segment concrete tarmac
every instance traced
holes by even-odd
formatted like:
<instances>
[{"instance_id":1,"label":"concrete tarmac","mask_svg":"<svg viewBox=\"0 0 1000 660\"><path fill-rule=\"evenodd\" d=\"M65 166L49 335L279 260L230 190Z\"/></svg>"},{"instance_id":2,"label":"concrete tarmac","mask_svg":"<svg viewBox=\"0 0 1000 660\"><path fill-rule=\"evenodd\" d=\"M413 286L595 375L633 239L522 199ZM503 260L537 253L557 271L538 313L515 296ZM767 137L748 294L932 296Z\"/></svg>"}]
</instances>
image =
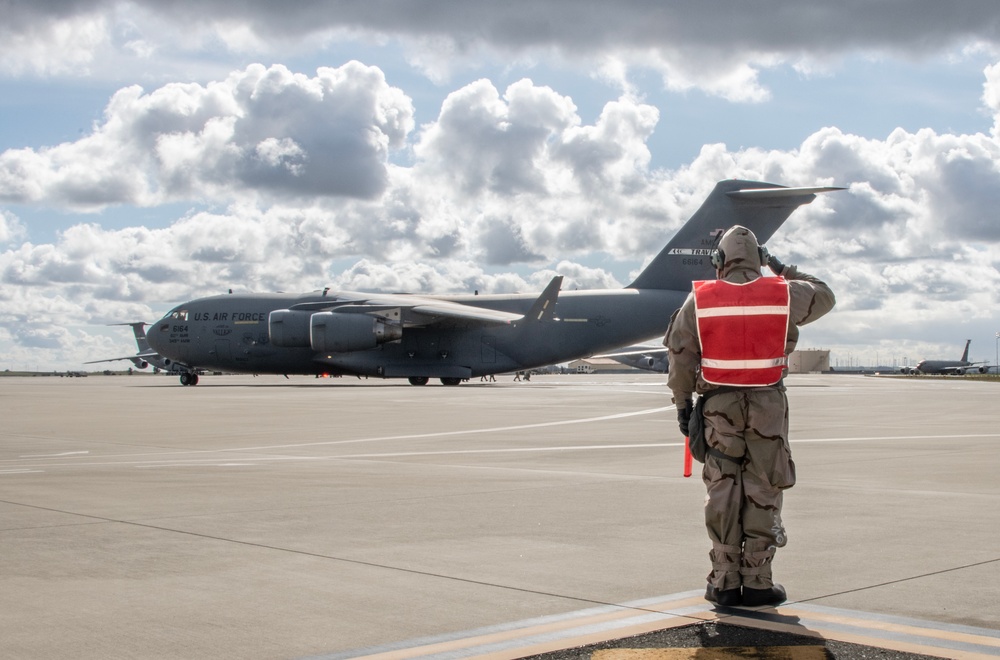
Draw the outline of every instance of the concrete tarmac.
<instances>
[{"instance_id":1,"label":"concrete tarmac","mask_svg":"<svg viewBox=\"0 0 1000 660\"><path fill-rule=\"evenodd\" d=\"M788 589L789 602L773 611L712 610L702 598L710 545L701 520L705 490L698 477L684 478L682 444L663 375L637 373L625 375L566 375L418 387L400 381L232 376L203 376L198 387L180 387L175 377L146 375L82 378L0 378L0 658L65 658L522 657L696 624L775 630L941 657L1000 657L1000 383L946 379L811 375L788 377L792 445L800 482L786 494L784 518L790 541L775 557L775 578Z\"/></svg>"}]
</instances>

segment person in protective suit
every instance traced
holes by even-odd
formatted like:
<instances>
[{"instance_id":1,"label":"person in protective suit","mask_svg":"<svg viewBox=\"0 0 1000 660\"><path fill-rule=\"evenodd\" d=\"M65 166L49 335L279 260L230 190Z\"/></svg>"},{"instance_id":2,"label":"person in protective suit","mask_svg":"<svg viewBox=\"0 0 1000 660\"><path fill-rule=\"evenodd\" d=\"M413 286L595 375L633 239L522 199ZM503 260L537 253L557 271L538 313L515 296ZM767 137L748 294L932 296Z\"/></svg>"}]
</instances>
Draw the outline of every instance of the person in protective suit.
<instances>
[{"instance_id":1,"label":"person in protective suit","mask_svg":"<svg viewBox=\"0 0 1000 660\"><path fill-rule=\"evenodd\" d=\"M694 282L692 292L672 319L664 339L669 361L668 386L672 392L681 432L687 437L695 392L704 398L704 425L708 450L702 474L707 490L705 520L712 547L710 554L712 569L707 578L706 599L720 606L776 605L786 599L785 589L772 581L771 562L776 550L787 542L781 518L783 491L795 484L796 477L788 440L788 407L782 378L788 355L798 342L798 327L819 318L835 307L835 295L825 283L769 255L749 229L736 225L725 231L712 258L718 280ZM761 266L766 265L779 277L762 277Z\"/></svg>"}]
</instances>

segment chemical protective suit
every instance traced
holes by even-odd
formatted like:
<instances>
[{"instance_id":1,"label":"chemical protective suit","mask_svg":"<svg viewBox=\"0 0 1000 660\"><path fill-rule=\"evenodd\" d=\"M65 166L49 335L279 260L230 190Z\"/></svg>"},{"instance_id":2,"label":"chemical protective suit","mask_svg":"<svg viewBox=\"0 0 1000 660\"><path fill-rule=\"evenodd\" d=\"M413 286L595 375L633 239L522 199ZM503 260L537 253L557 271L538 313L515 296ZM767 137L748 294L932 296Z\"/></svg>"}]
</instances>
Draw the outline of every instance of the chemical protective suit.
<instances>
[{"instance_id":1,"label":"chemical protective suit","mask_svg":"<svg viewBox=\"0 0 1000 660\"><path fill-rule=\"evenodd\" d=\"M713 261L720 281L695 283L694 290L673 318L664 339L669 361L668 386L673 394L682 433L687 436L694 392L704 397L705 434L709 450L702 474L707 489L705 522L712 545L706 599L724 606L778 604L785 599L784 589L772 581L771 562L777 548L787 543L781 516L783 491L795 484L795 470L788 441L788 413L785 389L780 379L786 356L797 345L799 327L828 313L835 304L834 294L824 282L768 256L751 231L737 224L724 233ZM765 264L780 277L757 281Z\"/></svg>"}]
</instances>

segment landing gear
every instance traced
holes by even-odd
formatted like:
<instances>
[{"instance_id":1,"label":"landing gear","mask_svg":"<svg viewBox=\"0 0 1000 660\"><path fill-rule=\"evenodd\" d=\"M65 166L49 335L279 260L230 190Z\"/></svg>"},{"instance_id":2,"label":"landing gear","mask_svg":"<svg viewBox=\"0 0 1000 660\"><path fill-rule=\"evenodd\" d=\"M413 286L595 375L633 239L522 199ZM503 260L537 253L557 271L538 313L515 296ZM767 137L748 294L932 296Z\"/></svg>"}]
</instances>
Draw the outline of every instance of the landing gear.
<instances>
[{"instance_id":1,"label":"landing gear","mask_svg":"<svg viewBox=\"0 0 1000 660\"><path fill-rule=\"evenodd\" d=\"M199 381L199 377L197 373L189 372L182 372L179 377L181 386L192 386L197 385Z\"/></svg>"},{"instance_id":2,"label":"landing gear","mask_svg":"<svg viewBox=\"0 0 1000 660\"><path fill-rule=\"evenodd\" d=\"M461 379L456 377L442 377L440 380L443 385L448 386L456 386L461 383Z\"/></svg>"},{"instance_id":3,"label":"landing gear","mask_svg":"<svg viewBox=\"0 0 1000 660\"><path fill-rule=\"evenodd\" d=\"M426 385L430 379L427 377L409 377L408 380L411 385L420 386Z\"/></svg>"}]
</instances>

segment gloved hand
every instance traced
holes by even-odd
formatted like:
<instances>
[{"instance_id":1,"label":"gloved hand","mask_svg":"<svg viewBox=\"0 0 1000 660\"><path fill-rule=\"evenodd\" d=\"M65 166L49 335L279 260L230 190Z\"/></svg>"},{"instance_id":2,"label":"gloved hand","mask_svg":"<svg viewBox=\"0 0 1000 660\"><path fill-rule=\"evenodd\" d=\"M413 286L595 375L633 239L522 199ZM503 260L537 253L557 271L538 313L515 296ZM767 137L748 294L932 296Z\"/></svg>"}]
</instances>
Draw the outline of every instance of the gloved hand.
<instances>
[{"instance_id":1,"label":"gloved hand","mask_svg":"<svg viewBox=\"0 0 1000 660\"><path fill-rule=\"evenodd\" d=\"M782 275L786 267L782 262L773 255L768 254L767 262L767 266L777 275Z\"/></svg>"},{"instance_id":2,"label":"gloved hand","mask_svg":"<svg viewBox=\"0 0 1000 660\"><path fill-rule=\"evenodd\" d=\"M693 409L693 405L692 401L688 400L677 406L677 418L680 431L685 437L689 437L689 425Z\"/></svg>"}]
</instances>

